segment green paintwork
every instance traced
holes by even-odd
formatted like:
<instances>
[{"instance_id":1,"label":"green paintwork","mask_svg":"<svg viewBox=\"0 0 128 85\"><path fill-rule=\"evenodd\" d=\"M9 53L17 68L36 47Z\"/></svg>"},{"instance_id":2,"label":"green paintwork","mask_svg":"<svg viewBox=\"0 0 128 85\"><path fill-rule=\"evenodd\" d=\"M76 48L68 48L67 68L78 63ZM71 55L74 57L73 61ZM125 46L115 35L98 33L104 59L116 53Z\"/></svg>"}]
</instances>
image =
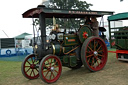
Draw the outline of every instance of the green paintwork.
<instances>
[{"instance_id":1,"label":"green paintwork","mask_svg":"<svg viewBox=\"0 0 128 85\"><path fill-rule=\"evenodd\" d=\"M56 53L54 54L59 55L63 54L63 50L61 45L57 44L53 46L55 46L55 50L54 48L55 52Z\"/></svg>"},{"instance_id":2,"label":"green paintwork","mask_svg":"<svg viewBox=\"0 0 128 85\"><path fill-rule=\"evenodd\" d=\"M128 19L128 12L124 12L126 13L119 13L108 17L109 22L110 21L123 20Z\"/></svg>"},{"instance_id":3,"label":"green paintwork","mask_svg":"<svg viewBox=\"0 0 128 85\"><path fill-rule=\"evenodd\" d=\"M65 55L63 56L59 56L60 59L62 63L62 66L71 67L75 67L77 65L77 61L76 56L73 56Z\"/></svg>"},{"instance_id":4,"label":"green paintwork","mask_svg":"<svg viewBox=\"0 0 128 85\"><path fill-rule=\"evenodd\" d=\"M83 33L86 32L88 33L88 37L87 38L91 36L92 36L92 32L90 27L88 25L84 25L80 28L79 33L79 39L82 44L85 40L84 36L83 38Z\"/></svg>"},{"instance_id":5,"label":"green paintwork","mask_svg":"<svg viewBox=\"0 0 128 85\"><path fill-rule=\"evenodd\" d=\"M114 28L110 28L110 33L111 35L110 40L111 44L113 41L116 41L116 45L118 45L117 48L118 50L118 46L122 48L123 49L128 49L127 40L125 39L128 39L128 27L118 27ZM116 46L111 46L112 48L116 48Z\"/></svg>"},{"instance_id":6,"label":"green paintwork","mask_svg":"<svg viewBox=\"0 0 128 85\"><path fill-rule=\"evenodd\" d=\"M59 44L54 45L55 48L53 49L53 53L55 49L55 55L59 55L57 56L61 55L65 55L63 54L66 53L73 49L74 48L70 46L68 47L63 47Z\"/></svg>"},{"instance_id":7,"label":"green paintwork","mask_svg":"<svg viewBox=\"0 0 128 85\"><path fill-rule=\"evenodd\" d=\"M66 53L73 49L73 48L69 46L70 47L63 47L63 52Z\"/></svg>"},{"instance_id":8,"label":"green paintwork","mask_svg":"<svg viewBox=\"0 0 128 85\"><path fill-rule=\"evenodd\" d=\"M77 35L75 34L67 34L69 35L64 35L64 42L63 46L71 46L78 45L79 44L79 40Z\"/></svg>"},{"instance_id":9,"label":"green paintwork","mask_svg":"<svg viewBox=\"0 0 128 85\"><path fill-rule=\"evenodd\" d=\"M128 49L128 39L112 39L111 42L114 42L114 40L117 46L118 44L118 47L115 46L112 46L112 48L115 48L120 49L119 46L120 47L123 49Z\"/></svg>"},{"instance_id":10,"label":"green paintwork","mask_svg":"<svg viewBox=\"0 0 128 85\"><path fill-rule=\"evenodd\" d=\"M125 39L118 39L118 43L117 44L121 47L125 49L126 49L126 44Z\"/></svg>"},{"instance_id":11,"label":"green paintwork","mask_svg":"<svg viewBox=\"0 0 128 85\"><path fill-rule=\"evenodd\" d=\"M77 61L76 56L70 56L70 65L71 67L75 67L77 65Z\"/></svg>"},{"instance_id":12,"label":"green paintwork","mask_svg":"<svg viewBox=\"0 0 128 85\"><path fill-rule=\"evenodd\" d=\"M128 39L125 39L126 43L126 47L125 45L126 49L128 49Z\"/></svg>"},{"instance_id":13,"label":"green paintwork","mask_svg":"<svg viewBox=\"0 0 128 85\"><path fill-rule=\"evenodd\" d=\"M64 57L63 55L63 61L62 62L66 64L70 63L69 62L69 56L65 55Z\"/></svg>"}]
</instances>

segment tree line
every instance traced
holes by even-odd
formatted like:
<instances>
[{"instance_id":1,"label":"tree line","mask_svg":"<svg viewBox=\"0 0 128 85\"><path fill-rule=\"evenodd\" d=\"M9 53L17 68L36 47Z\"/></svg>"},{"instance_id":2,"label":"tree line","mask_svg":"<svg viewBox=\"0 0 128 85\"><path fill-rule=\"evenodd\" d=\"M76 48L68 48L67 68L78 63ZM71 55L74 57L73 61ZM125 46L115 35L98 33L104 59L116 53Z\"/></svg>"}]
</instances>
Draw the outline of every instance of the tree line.
<instances>
[{"instance_id":1,"label":"tree line","mask_svg":"<svg viewBox=\"0 0 128 85\"><path fill-rule=\"evenodd\" d=\"M85 2L87 1L73 0L50 0L50 2L48 6L47 5L48 8L59 9L66 9L71 10L69 9L80 10L90 10L90 6L94 6L92 4ZM80 23L84 22L84 19L74 19L70 20L72 19L67 19L57 18L56 21L56 23L60 25L61 26L63 26L69 28L73 25L71 24L75 24L76 25L72 27L76 28L79 27L79 22L82 22ZM46 19L46 24L47 22L46 26L51 25L53 25L52 20L53 19Z\"/></svg>"}]
</instances>

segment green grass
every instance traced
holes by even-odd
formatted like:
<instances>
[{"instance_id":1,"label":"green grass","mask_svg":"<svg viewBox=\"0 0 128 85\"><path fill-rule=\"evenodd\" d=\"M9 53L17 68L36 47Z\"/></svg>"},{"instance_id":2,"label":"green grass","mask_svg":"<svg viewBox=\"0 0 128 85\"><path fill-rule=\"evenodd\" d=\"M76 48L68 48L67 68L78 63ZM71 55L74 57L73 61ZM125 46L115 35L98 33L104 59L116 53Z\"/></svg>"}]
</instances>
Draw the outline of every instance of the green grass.
<instances>
[{"instance_id":1,"label":"green grass","mask_svg":"<svg viewBox=\"0 0 128 85\"><path fill-rule=\"evenodd\" d=\"M21 69L20 71L21 63L22 62L18 62L6 61L0 61L0 85L7 85L8 84L13 85L11 83L15 81L15 84L18 84L17 79L20 79L21 75Z\"/></svg>"},{"instance_id":2,"label":"green grass","mask_svg":"<svg viewBox=\"0 0 128 85\"><path fill-rule=\"evenodd\" d=\"M80 69L72 70L66 67L63 67L61 76L60 77L58 81L52 84L53 85L127 85L128 83L128 64L127 62L123 62L119 61L116 59L116 55L113 53L109 53L108 57L108 61L105 67L101 71L95 72L91 72L87 69L85 69L83 65ZM0 61L0 85L47 85L47 84L43 82L40 78L33 80L29 80L24 77L21 72L21 64L22 62L4 61Z\"/></svg>"}]
</instances>

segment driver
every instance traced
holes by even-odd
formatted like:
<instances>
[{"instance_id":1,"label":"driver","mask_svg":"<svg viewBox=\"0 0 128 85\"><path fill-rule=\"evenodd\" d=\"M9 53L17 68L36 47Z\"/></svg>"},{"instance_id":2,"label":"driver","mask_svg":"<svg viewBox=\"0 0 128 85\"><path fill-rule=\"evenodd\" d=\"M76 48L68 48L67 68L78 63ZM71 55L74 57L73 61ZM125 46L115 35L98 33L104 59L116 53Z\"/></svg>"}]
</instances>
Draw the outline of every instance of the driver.
<instances>
[{"instance_id":1,"label":"driver","mask_svg":"<svg viewBox=\"0 0 128 85\"><path fill-rule=\"evenodd\" d=\"M99 31L98 22L96 18L97 17L92 16L94 17L91 17L91 23L92 21L91 26L93 30L93 35L95 36L99 36Z\"/></svg>"},{"instance_id":2,"label":"driver","mask_svg":"<svg viewBox=\"0 0 128 85\"><path fill-rule=\"evenodd\" d=\"M85 19L85 23L83 24L87 25L90 25L91 23L90 17L88 16L86 16Z\"/></svg>"}]
</instances>

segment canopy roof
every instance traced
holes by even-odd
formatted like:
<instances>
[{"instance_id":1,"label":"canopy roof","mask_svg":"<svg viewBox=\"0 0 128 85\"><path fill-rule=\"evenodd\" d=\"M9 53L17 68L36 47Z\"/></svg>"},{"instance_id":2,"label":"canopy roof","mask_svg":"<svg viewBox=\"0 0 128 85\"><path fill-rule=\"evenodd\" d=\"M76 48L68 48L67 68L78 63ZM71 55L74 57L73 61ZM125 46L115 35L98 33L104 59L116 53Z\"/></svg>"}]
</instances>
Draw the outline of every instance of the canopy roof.
<instances>
[{"instance_id":1,"label":"canopy roof","mask_svg":"<svg viewBox=\"0 0 128 85\"><path fill-rule=\"evenodd\" d=\"M104 15L112 15L113 13L114 12L106 11L89 11L75 10L66 10L62 9L64 10L60 9L56 9L46 8L45 7L41 5L40 7L40 4L37 8L33 8L28 10L22 14L23 16L23 18L39 18L39 14L42 13L44 13L46 18L52 18L53 16L57 18L84 18L86 16L93 16L100 17Z\"/></svg>"},{"instance_id":2,"label":"canopy roof","mask_svg":"<svg viewBox=\"0 0 128 85\"><path fill-rule=\"evenodd\" d=\"M24 36L30 35L32 34L27 33L23 33L13 38L20 39L24 39L26 37Z\"/></svg>"},{"instance_id":3,"label":"canopy roof","mask_svg":"<svg viewBox=\"0 0 128 85\"><path fill-rule=\"evenodd\" d=\"M124 12L126 13L119 13L108 17L109 22L110 21L123 20L128 19L128 12Z\"/></svg>"}]
</instances>

